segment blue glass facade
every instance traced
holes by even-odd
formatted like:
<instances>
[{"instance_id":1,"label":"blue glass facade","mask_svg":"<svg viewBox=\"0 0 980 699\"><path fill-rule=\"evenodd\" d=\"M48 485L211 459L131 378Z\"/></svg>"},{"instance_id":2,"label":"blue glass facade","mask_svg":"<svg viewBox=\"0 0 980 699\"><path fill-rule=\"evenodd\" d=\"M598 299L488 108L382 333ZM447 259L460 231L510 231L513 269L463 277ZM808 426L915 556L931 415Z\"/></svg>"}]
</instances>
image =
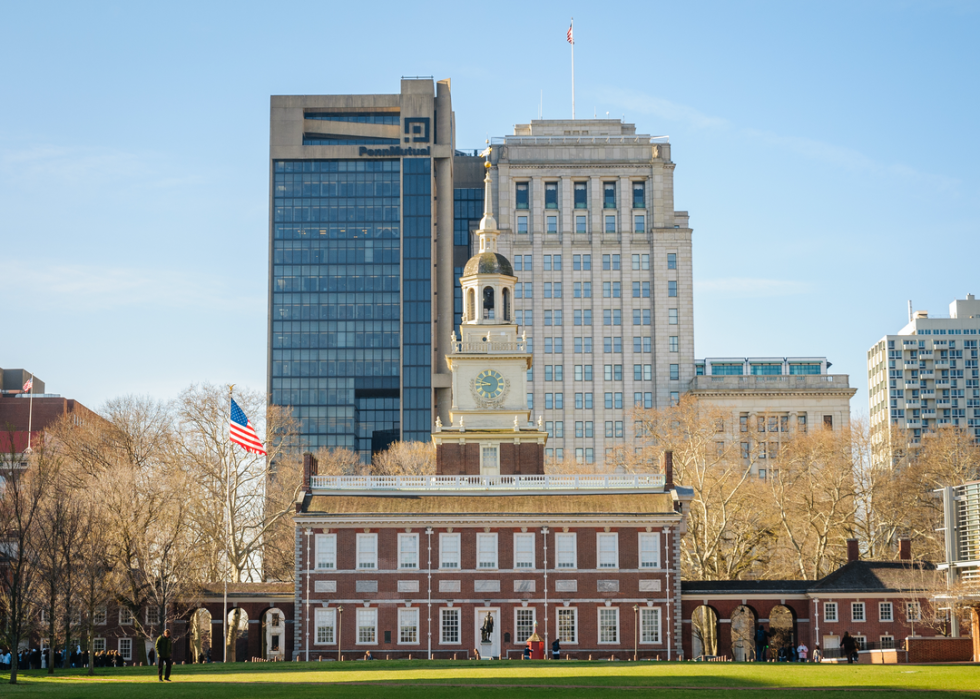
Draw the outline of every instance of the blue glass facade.
<instances>
[{"instance_id":1,"label":"blue glass facade","mask_svg":"<svg viewBox=\"0 0 980 699\"><path fill-rule=\"evenodd\" d=\"M477 228L482 217L484 205L484 188L454 188L454 260L460 262L459 266L454 266L454 328L457 332L462 322L463 303L460 281L465 263L471 255L471 231Z\"/></svg>"},{"instance_id":2,"label":"blue glass facade","mask_svg":"<svg viewBox=\"0 0 980 699\"><path fill-rule=\"evenodd\" d=\"M398 439L400 398L401 244L401 168L399 160L275 160L274 164L272 265L271 398L274 404L292 406L309 447L345 447L359 452L365 461L375 451ZM413 230L421 224L413 213Z\"/></svg>"},{"instance_id":3,"label":"blue glass facade","mask_svg":"<svg viewBox=\"0 0 980 699\"><path fill-rule=\"evenodd\" d=\"M404 247L403 266L403 330L404 334L403 379L403 441L430 441L432 420L431 405L432 329L431 307L432 245L431 189L432 185L431 160L423 158L403 159L403 243Z\"/></svg>"}]
</instances>

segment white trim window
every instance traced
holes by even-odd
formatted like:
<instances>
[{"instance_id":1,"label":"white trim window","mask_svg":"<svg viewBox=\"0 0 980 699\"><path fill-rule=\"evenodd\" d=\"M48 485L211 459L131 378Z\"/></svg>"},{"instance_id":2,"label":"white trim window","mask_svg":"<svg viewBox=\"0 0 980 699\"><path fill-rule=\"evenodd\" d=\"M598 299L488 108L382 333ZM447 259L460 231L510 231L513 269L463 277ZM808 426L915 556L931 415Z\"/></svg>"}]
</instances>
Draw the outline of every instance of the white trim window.
<instances>
[{"instance_id":1,"label":"white trim window","mask_svg":"<svg viewBox=\"0 0 980 699\"><path fill-rule=\"evenodd\" d=\"M460 642L460 608L444 608L440 610L440 643L446 645L458 645Z\"/></svg>"},{"instance_id":2,"label":"white trim window","mask_svg":"<svg viewBox=\"0 0 980 699\"><path fill-rule=\"evenodd\" d=\"M124 660L131 661L132 659L133 640L131 638L123 637L118 639L118 651Z\"/></svg>"},{"instance_id":3,"label":"white trim window","mask_svg":"<svg viewBox=\"0 0 980 699\"><path fill-rule=\"evenodd\" d=\"M577 620L578 610L574 607L559 607L557 610L557 627L558 637L563 644L578 644L578 625Z\"/></svg>"},{"instance_id":4,"label":"white trim window","mask_svg":"<svg viewBox=\"0 0 980 699\"><path fill-rule=\"evenodd\" d=\"M866 611L864 602L851 602L851 618L852 622L862 622L866 621Z\"/></svg>"},{"instance_id":5,"label":"white trim window","mask_svg":"<svg viewBox=\"0 0 980 699\"><path fill-rule=\"evenodd\" d=\"M398 611L398 622L399 626L398 639L398 644L403 645L417 645L419 642L419 608L400 608Z\"/></svg>"},{"instance_id":6,"label":"white trim window","mask_svg":"<svg viewBox=\"0 0 980 699\"><path fill-rule=\"evenodd\" d=\"M146 624L149 626L157 626L160 622L159 608L155 605L151 605L146 609L145 614Z\"/></svg>"},{"instance_id":7,"label":"white trim window","mask_svg":"<svg viewBox=\"0 0 980 699\"><path fill-rule=\"evenodd\" d=\"M440 533L439 537L440 569L460 569L460 533Z\"/></svg>"},{"instance_id":8,"label":"white trim window","mask_svg":"<svg viewBox=\"0 0 980 699\"><path fill-rule=\"evenodd\" d=\"M599 633L598 644L619 644L619 607L598 607L598 627Z\"/></svg>"},{"instance_id":9,"label":"white trim window","mask_svg":"<svg viewBox=\"0 0 980 699\"><path fill-rule=\"evenodd\" d=\"M414 570L419 568L419 535L416 533L399 533L398 538L399 560L398 565L399 569L409 569Z\"/></svg>"},{"instance_id":10,"label":"white trim window","mask_svg":"<svg viewBox=\"0 0 980 699\"><path fill-rule=\"evenodd\" d=\"M639 533L639 567L642 569L651 569L660 567L660 532L650 533Z\"/></svg>"},{"instance_id":11,"label":"white trim window","mask_svg":"<svg viewBox=\"0 0 980 699\"><path fill-rule=\"evenodd\" d=\"M839 622L838 613L838 604L835 602L825 602L823 606L823 614L825 622Z\"/></svg>"},{"instance_id":12,"label":"white trim window","mask_svg":"<svg viewBox=\"0 0 980 699\"><path fill-rule=\"evenodd\" d=\"M894 615L893 604L890 602L879 602L879 622L894 622Z\"/></svg>"},{"instance_id":13,"label":"white trim window","mask_svg":"<svg viewBox=\"0 0 980 699\"><path fill-rule=\"evenodd\" d=\"M523 645L534 632L534 624L536 620L536 609L533 607L515 607L515 630L514 643L518 645Z\"/></svg>"},{"instance_id":14,"label":"white trim window","mask_svg":"<svg viewBox=\"0 0 980 699\"><path fill-rule=\"evenodd\" d=\"M104 652L106 649L106 639L102 637L97 637L93 639L93 649L96 653L100 652Z\"/></svg>"},{"instance_id":15,"label":"white trim window","mask_svg":"<svg viewBox=\"0 0 980 699\"><path fill-rule=\"evenodd\" d=\"M895 639L893 635L882 635L879 639L879 648L884 650L885 649L895 649Z\"/></svg>"},{"instance_id":16,"label":"white trim window","mask_svg":"<svg viewBox=\"0 0 980 699\"><path fill-rule=\"evenodd\" d=\"M921 621L921 604L917 601L906 602L906 621Z\"/></svg>"},{"instance_id":17,"label":"white trim window","mask_svg":"<svg viewBox=\"0 0 980 699\"><path fill-rule=\"evenodd\" d=\"M336 609L319 607L315 609L315 639L314 643L318 645L335 644L336 613Z\"/></svg>"},{"instance_id":18,"label":"white trim window","mask_svg":"<svg viewBox=\"0 0 980 699\"><path fill-rule=\"evenodd\" d=\"M495 569L498 567L497 562L497 533L477 533L477 567L480 569Z\"/></svg>"},{"instance_id":19,"label":"white trim window","mask_svg":"<svg viewBox=\"0 0 980 699\"><path fill-rule=\"evenodd\" d=\"M95 608L93 616L93 621L94 625L107 625L107 621L108 617L106 604Z\"/></svg>"},{"instance_id":20,"label":"white trim window","mask_svg":"<svg viewBox=\"0 0 980 699\"><path fill-rule=\"evenodd\" d=\"M119 625L124 625L126 626L134 624L134 616L132 612L129 608L125 607L119 607Z\"/></svg>"},{"instance_id":21,"label":"white trim window","mask_svg":"<svg viewBox=\"0 0 980 699\"><path fill-rule=\"evenodd\" d=\"M854 635L853 638L855 642L857 650L862 651L867 649L867 640L866 636L860 635Z\"/></svg>"},{"instance_id":22,"label":"white trim window","mask_svg":"<svg viewBox=\"0 0 980 699\"><path fill-rule=\"evenodd\" d=\"M315 565L317 570L336 570L336 534L319 534L315 536Z\"/></svg>"},{"instance_id":23,"label":"white trim window","mask_svg":"<svg viewBox=\"0 0 980 699\"><path fill-rule=\"evenodd\" d=\"M614 569L619 567L618 542L618 533L597 533L597 568L602 569Z\"/></svg>"},{"instance_id":24,"label":"white trim window","mask_svg":"<svg viewBox=\"0 0 980 699\"><path fill-rule=\"evenodd\" d=\"M356 612L357 636L357 644L362 645L370 645L377 644L377 620L378 616L376 608L358 608Z\"/></svg>"},{"instance_id":25,"label":"white trim window","mask_svg":"<svg viewBox=\"0 0 980 699\"><path fill-rule=\"evenodd\" d=\"M577 569L577 533L555 533L556 562L556 569Z\"/></svg>"},{"instance_id":26,"label":"white trim window","mask_svg":"<svg viewBox=\"0 0 980 699\"><path fill-rule=\"evenodd\" d=\"M650 644L661 644L661 612L660 608L652 607L648 607L639 609L640 635L639 642Z\"/></svg>"},{"instance_id":27,"label":"white trim window","mask_svg":"<svg viewBox=\"0 0 980 699\"><path fill-rule=\"evenodd\" d=\"M482 444L480 451L480 463L481 475L488 476L494 476L499 475L500 464L499 463L499 445L495 443L490 444Z\"/></svg>"},{"instance_id":28,"label":"white trim window","mask_svg":"<svg viewBox=\"0 0 980 699\"><path fill-rule=\"evenodd\" d=\"M535 537L534 533L514 533L514 569L521 569L526 570L535 568Z\"/></svg>"},{"instance_id":29,"label":"white trim window","mask_svg":"<svg viewBox=\"0 0 980 699\"><path fill-rule=\"evenodd\" d=\"M377 555L378 551L377 544L378 534L366 533L364 534L358 534L356 538L357 560L357 568L360 570L377 570Z\"/></svg>"}]
</instances>

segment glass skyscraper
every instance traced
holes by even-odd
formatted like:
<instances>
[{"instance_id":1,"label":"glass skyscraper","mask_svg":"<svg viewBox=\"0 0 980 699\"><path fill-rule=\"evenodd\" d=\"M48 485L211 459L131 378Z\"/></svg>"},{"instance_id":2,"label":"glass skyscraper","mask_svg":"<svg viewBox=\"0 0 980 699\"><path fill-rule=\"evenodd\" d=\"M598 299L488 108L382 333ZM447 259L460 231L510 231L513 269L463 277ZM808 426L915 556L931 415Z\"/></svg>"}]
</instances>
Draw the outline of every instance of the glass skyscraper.
<instances>
[{"instance_id":1,"label":"glass skyscraper","mask_svg":"<svg viewBox=\"0 0 980 699\"><path fill-rule=\"evenodd\" d=\"M403 80L400 95L273 97L271 128L270 313L269 392L272 404L291 407L308 448L346 448L358 452L363 462L395 441L429 441L437 400L448 391L448 380L434 381L434 374L449 374L441 357L448 347L452 309L451 260L440 276L436 201L441 194L448 209L442 217L447 225L448 259L452 258L452 116L447 83L434 86L431 80ZM444 288L450 321L438 326L440 284Z\"/></svg>"}]
</instances>

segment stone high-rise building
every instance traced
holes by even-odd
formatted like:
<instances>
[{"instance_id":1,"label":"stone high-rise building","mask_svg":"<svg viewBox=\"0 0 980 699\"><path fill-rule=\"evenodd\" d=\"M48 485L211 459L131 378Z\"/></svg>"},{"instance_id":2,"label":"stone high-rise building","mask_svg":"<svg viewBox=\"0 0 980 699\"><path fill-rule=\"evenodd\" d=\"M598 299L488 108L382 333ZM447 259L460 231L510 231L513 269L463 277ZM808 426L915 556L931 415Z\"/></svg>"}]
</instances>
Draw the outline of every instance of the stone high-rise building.
<instances>
[{"instance_id":1,"label":"stone high-rise building","mask_svg":"<svg viewBox=\"0 0 980 699\"><path fill-rule=\"evenodd\" d=\"M549 437L548 456L600 463L620 449L629 449L634 429L628 412L635 406L662 408L677 401L694 376L691 228L686 211L675 211L671 146L663 139L637 134L635 125L607 119L542 120L516 126L513 134L496 140L492 158L497 174L495 187L501 251L514 263L516 321L536 360L528 378L528 401L533 414L541 416Z\"/></svg>"}]
</instances>

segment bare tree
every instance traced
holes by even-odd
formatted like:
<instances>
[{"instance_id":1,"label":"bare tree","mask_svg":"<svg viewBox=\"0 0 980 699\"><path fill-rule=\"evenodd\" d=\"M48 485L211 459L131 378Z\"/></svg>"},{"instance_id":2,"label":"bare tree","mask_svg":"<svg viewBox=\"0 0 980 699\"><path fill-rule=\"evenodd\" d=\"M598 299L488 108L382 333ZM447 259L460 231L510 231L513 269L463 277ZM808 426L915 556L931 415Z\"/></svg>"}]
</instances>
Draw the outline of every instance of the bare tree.
<instances>
[{"instance_id":1,"label":"bare tree","mask_svg":"<svg viewBox=\"0 0 980 699\"><path fill-rule=\"evenodd\" d=\"M384 451L374 455L371 470L374 475L390 476L407 475L435 475L435 445L430 442L395 442Z\"/></svg>"},{"instance_id":2,"label":"bare tree","mask_svg":"<svg viewBox=\"0 0 980 699\"><path fill-rule=\"evenodd\" d=\"M57 458L41 442L27 460L28 468L21 468L22 458L16 451L15 435L12 431L8 433L10 451L0 463L0 532L3 538L0 542L0 557L4 570L0 577L0 608L5 613L0 629L0 644L5 645L16 655L21 641L30 634L32 621L36 617L38 590L41 580L37 556L39 539L37 530L50 483L57 466ZM15 660L11 666L9 683L17 684L18 667Z\"/></svg>"},{"instance_id":3,"label":"bare tree","mask_svg":"<svg viewBox=\"0 0 980 699\"><path fill-rule=\"evenodd\" d=\"M194 508L188 513L207 561L206 580L211 581L223 580L226 568L232 582L262 580L262 556L269 534L280 521L287 520L295 510L295 501L301 488L302 466L296 426L288 411L277 406L266 407L264 395L256 392L238 392L234 398L254 423L259 434L265 434L268 457L250 453L229 442L228 431L230 408L227 389L206 384L191 387L182 393L177 403L176 413L180 438L175 441L174 458L193 474L197 485Z\"/></svg>"},{"instance_id":4,"label":"bare tree","mask_svg":"<svg viewBox=\"0 0 980 699\"><path fill-rule=\"evenodd\" d=\"M735 579L763 572L776 533L770 512L757 506L764 494L758 478L752 477L759 453L753 448L748 436L741 433L729 413L697 402L694 398L684 397L677 406L656 410L645 409L635 411L636 447L643 449L653 448L673 451L674 481L694 489L688 517L688 532L682 542L682 568L687 579ZM647 464L655 463L648 456L643 460Z\"/></svg>"},{"instance_id":5,"label":"bare tree","mask_svg":"<svg viewBox=\"0 0 980 699\"><path fill-rule=\"evenodd\" d=\"M846 540L850 536L860 501L856 491L858 483L854 476L851 431L845 430L820 430L799 434L781 446L777 455L770 454L768 485L769 500L780 524L779 550L789 555L786 573L804 579L817 579L832 571L836 564L841 562Z\"/></svg>"}]
</instances>

